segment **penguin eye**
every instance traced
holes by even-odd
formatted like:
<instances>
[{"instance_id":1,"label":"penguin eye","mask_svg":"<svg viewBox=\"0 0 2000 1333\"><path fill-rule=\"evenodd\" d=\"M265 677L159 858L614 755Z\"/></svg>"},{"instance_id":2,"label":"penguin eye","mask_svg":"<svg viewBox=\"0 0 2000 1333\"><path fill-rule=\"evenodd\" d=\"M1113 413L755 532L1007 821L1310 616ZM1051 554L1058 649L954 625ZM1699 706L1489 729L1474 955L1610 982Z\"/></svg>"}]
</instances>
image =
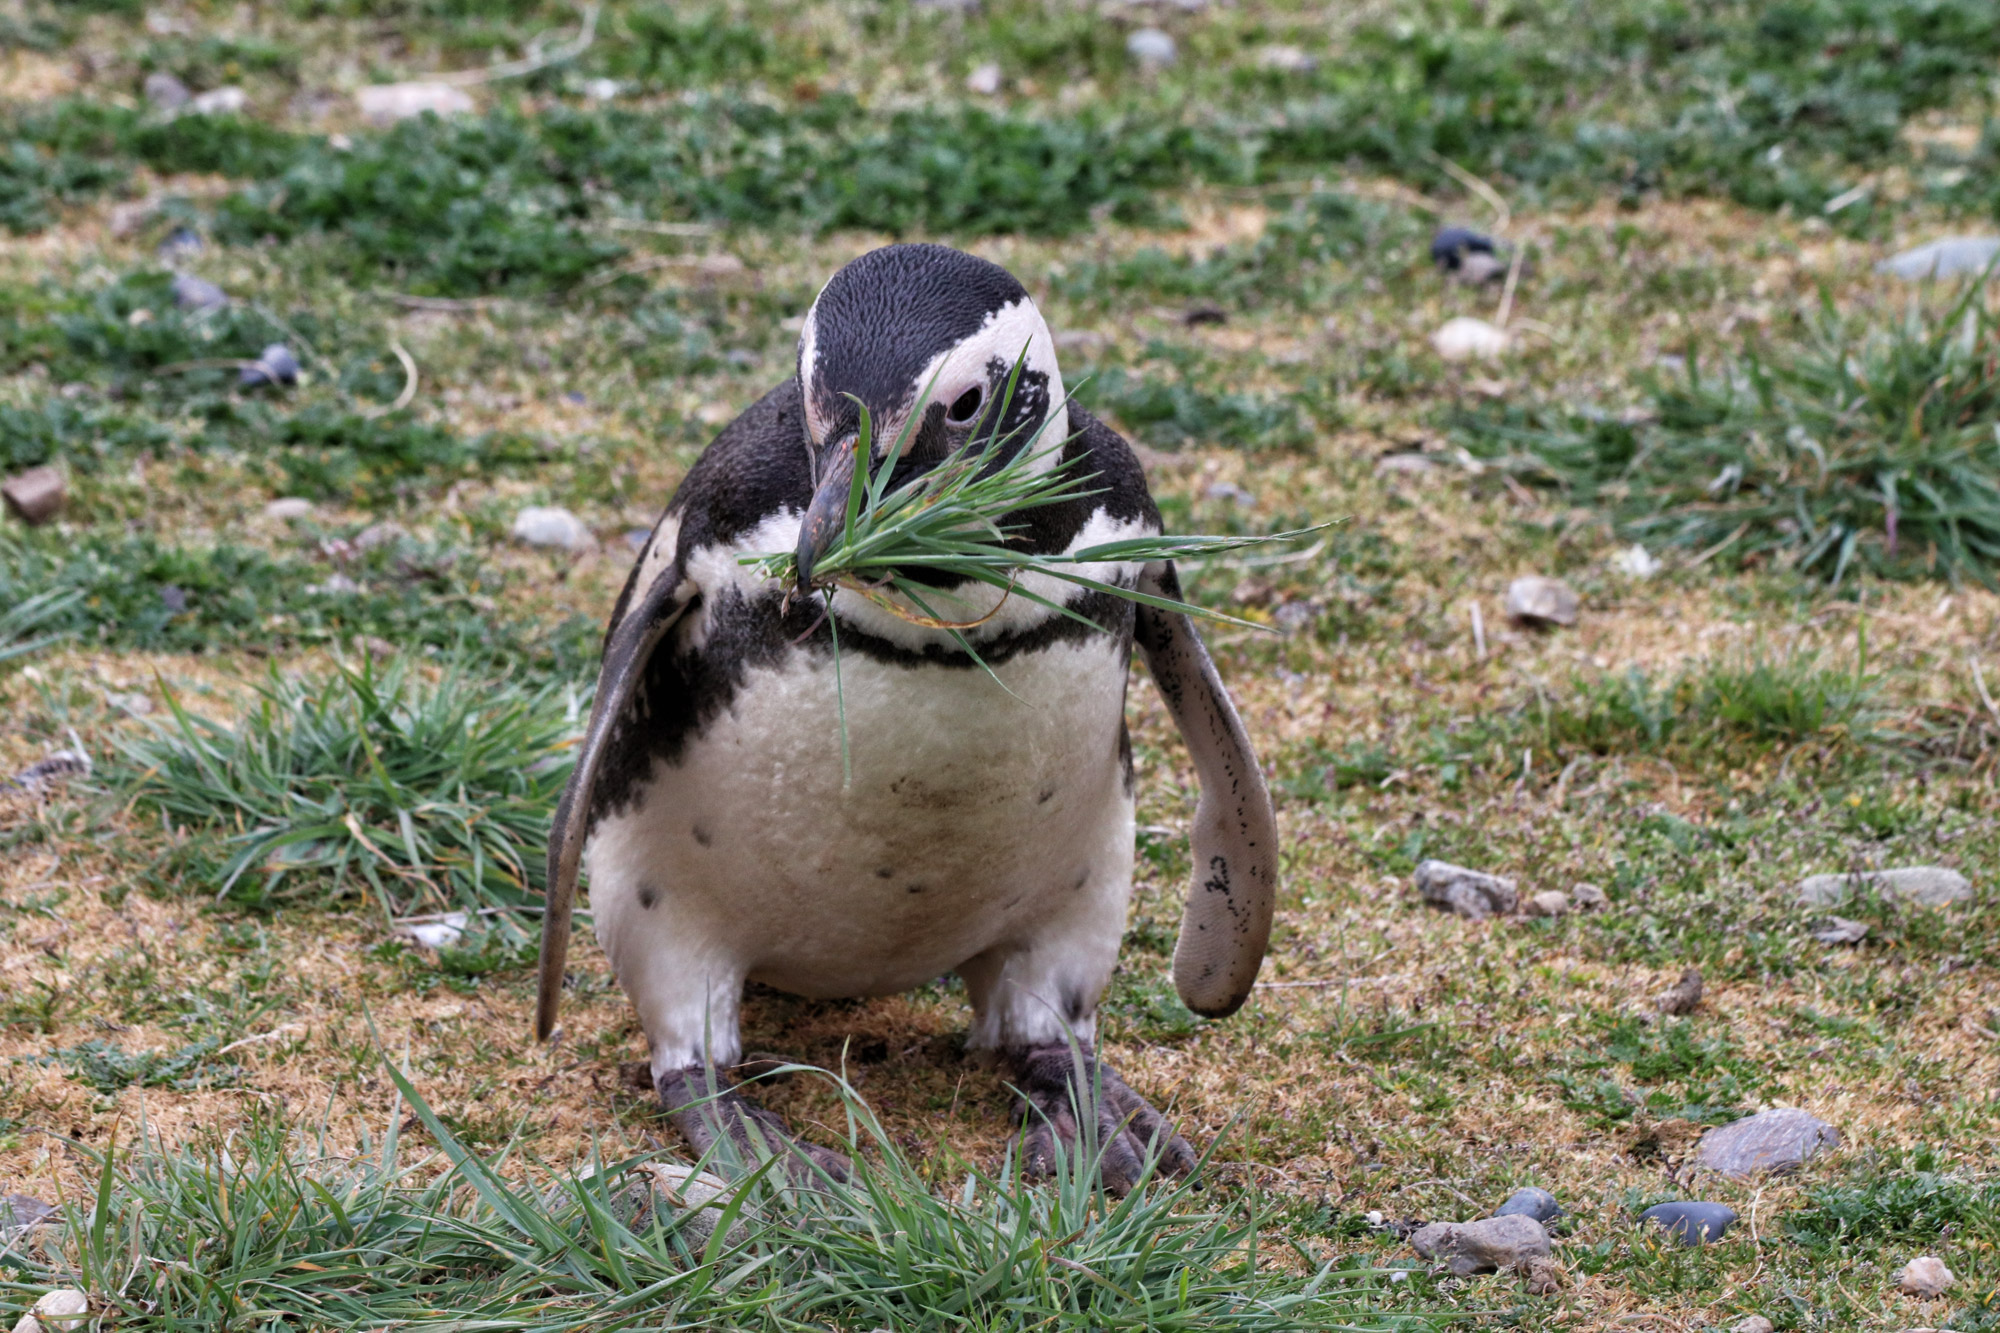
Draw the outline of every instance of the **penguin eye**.
<instances>
[{"instance_id":1,"label":"penguin eye","mask_svg":"<svg viewBox=\"0 0 2000 1333\"><path fill-rule=\"evenodd\" d=\"M954 426L970 425L983 405L983 388L975 385L964 392L952 403L947 412L947 423Z\"/></svg>"}]
</instances>

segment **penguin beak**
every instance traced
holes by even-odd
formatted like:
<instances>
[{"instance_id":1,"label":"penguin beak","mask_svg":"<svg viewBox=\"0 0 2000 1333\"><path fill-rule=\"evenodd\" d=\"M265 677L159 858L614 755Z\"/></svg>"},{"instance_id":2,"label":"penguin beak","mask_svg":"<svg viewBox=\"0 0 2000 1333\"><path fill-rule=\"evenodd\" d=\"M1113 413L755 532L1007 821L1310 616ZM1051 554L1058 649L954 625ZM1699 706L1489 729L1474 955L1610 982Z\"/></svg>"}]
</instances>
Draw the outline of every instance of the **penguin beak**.
<instances>
[{"instance_id":1,"label":"penguin beak","mask_svg":"<svg viewBox=\"0 0 2000 1333\"><path fill-rule=\"evenodd\" d=\"M855 472L858 434L849 434L834 443L823 455L821 477L803 520L795 558L797 588L802 593L810 592L812 575L819 560L836 543L845 525L846 511Z\"/></svg>"}]
</instances>

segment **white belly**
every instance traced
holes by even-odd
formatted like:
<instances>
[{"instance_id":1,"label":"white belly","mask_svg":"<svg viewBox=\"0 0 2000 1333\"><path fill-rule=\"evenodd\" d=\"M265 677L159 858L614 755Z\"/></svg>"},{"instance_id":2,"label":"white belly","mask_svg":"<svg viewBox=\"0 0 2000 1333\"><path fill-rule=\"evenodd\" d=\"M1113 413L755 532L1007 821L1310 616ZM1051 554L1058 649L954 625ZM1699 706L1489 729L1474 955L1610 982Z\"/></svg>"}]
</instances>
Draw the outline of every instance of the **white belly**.
<instances>
[{"instance_id":1,"label":"white belly","mask_svg":"<svg viewBox=\"0 0 2000 1333\"><path fill-rule=\"evenodd\" d=\"M753 669L727 709L691 738L677 767L656 763L651 783L631 806L599 823L587 855L597 930L628 991L668 984L677 969L743 976L808 996L850 996L906 990L1029 932L1079 898L1114 891L1122 906L1132 857L1132 805L1119 755L1125 678L1122 646L1107 636L1056 644L997 666L1012 696L982 670L894 666L849 651L841 662L853 776L844 783L834 668L830 659L795 650L778 667Z\"/></svg>"}]
</instances>

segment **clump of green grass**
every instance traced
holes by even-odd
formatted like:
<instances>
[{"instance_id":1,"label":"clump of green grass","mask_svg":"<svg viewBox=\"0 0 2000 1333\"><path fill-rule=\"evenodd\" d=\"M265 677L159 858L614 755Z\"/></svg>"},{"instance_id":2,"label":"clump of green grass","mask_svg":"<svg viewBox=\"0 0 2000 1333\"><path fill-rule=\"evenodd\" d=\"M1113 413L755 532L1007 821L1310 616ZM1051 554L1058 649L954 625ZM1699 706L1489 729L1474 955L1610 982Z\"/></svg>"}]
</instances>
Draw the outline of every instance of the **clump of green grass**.
<instances>
[{"instance_id":1,"label":"clump of green grass","mask_svg":"<svg viewBox=\"0 0 2000 1333\"><path fill-rule=\"evenodd\" d=\"M129 1087L162 1087L180 1091L236 1085L243 1073L241 1066L212 1064L222 1042L217 1038L208 1038L174 1050L129 1052L102 1039L92 1039L32 1060L39 1065L61 1067L69 1077L89 1085L101 1093L112 1094Z\"/></svg>"},{"instance_id":2,"label":"clump of green grass","mask_svg":"<svg viewBox=\"0 0 2000 1333\"><path fill-rule=\"evenodd\" d=\"M1872 1163L1847 1182L1814 1186L1809 1192L1807 1205L1786 1215L1786 1233L1813 1248L1838 1247L1877 1240L1925 1242L1948 1236L1956 1245L1990 1245L2000 1240L2000 1181L1974 1178L1948 1169L1941 1153L1922 1145L1900 1160Z\"/></svg>"},{"instance_id":3,"label":"clump of green grass","mask_svg":"<svg viewBox=\"0 0 2000 1333\"><path fill-rule=\"evenodd\" d=\"M1795 342L1751 347L1706 374L1691 356L1685 376L1650 374L1640 380L1648 405L1639 422L1558 410L1525 417L1504 412L1458 417L1455 431L1471 451L1531 481L1562 488L1578 502L1602 505L1631 536L1736 564L1774 564L1838 583L1858 567L1893 577L1936 576L1993 583L2000 564L2000 439L1991 426L2000 409L2000 318L1986 301L1983 283L1972 283L1954 300L1933 308L1914 297L1902 317L1879 322L1837 312L1829 297Z\"/></svg>"},{"instance_id":4,"label":"clump of green grass","mask_svg":"<svg viewBox=\"0 0 2000 1333\"><path fill-rule=\"evenodd\" d=\"M233 725L194 715L169 692L170 717L120 746L114 775L141 807L158 813L169 827L217 841L200 884L218 897L254 904L307 897L329 902L366 894L391 918L443 909L532 908L543 890L543 862L549 818L568 772L577 703L556 689L497 684L459 665L447 664L431 680L403 660L381 669L370 659L321 679L300 679L272 671L248 713Z\"/></svg>"},{"instance_id":5,"label":"clump of green grass","mask_svg":"<svg viewBox=\"0 0 2000 1333\"><path fill-rule=\"evenodd\" d=\"M27 597L0 612L0 663L28 655L60 639L61 632L46 632L63 612L81 597L74 591L51 589Z\"/></svg>"},{"instance_id":6,"label":"clump of green grass","mask_svg":"<svg viewBox=\"0 0 2000 1333\"><path fill-rule=\"evenodd\" d=\"M1294 399L1249 391L1209 391L1186 379L1136 375L1116 367L1095 373L1089 381L1089 395L1094 407L1147 443L1167 449L1196 446L1220 446L1250 451L1299 448L1312 441L1312 428Z\"/></svg>"},{"instance_id":7,"label":"clump of green grass","mask_svg":"<svg viewBox=\"0 0 2000 1333\"><path fill-rule=\"evenodd\" d=\"M795 1187L767 1168L742 1175L704 1211L713 1229L691 1227L695 1212L667 1206L636 1171L655 1154L555 1177L471 1150L400 1071L390 1070L399 1092L383 1132L352 1154L329 1154L319 1132L258 1118L249 1129L177 1152L155 1143L101 1153L93 1196L69 1202L66 1228L15 1246L0 1284L0 1305L25 1309L48 1286L79 1285L119 1328L206 1330L272 1325L563 1330L579 1327L989 1329L1211 1329L1261 1333L1305 1327L1428 1329L1428 1319L1383 1317L1370 1307L1375 1271L1320 1261L1262 1230L1254 1197L1239 1208L1207 1198L1193 1183L1153 1184L1114 1201L1098 1188L1095 1145L1065 1155L1052 1184L1025 1184L1012 1155L997 1173L943 1161L926 1174L843 1086L854 1154L853 1179ZM419 1157L404 1148L404 1099L436 1147Z\"/></svg>"}]
</instances>

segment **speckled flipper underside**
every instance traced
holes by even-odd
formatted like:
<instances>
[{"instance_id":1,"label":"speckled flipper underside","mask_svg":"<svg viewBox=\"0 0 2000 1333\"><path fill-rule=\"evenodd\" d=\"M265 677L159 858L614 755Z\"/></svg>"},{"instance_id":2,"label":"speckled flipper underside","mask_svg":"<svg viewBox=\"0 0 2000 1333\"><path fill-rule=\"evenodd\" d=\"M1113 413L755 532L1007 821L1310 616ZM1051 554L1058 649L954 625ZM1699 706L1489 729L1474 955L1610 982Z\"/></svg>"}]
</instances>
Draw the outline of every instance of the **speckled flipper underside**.
<instances>
[{"instance_id":1,"label":"speckled flipper underside","mask_svg":"<svg viewBox=\"0 0 2000 1333\"><path fill-rule=\"evenodd\" d=\"M1180 996L1192 1011L1213 1018L1235 1013L1251 993L1267 947L1277 886L1278 846L1274 809L1248 737L1190 617L1141 605L1137 615L1135 640L1191 755L1201 785L1191 836L1194 869L1174 957L1174 980ZM1140 578L1141 591L1181 601L1177 577L1170 561L1148 565Z\"/></svg>"}]
</instances>

